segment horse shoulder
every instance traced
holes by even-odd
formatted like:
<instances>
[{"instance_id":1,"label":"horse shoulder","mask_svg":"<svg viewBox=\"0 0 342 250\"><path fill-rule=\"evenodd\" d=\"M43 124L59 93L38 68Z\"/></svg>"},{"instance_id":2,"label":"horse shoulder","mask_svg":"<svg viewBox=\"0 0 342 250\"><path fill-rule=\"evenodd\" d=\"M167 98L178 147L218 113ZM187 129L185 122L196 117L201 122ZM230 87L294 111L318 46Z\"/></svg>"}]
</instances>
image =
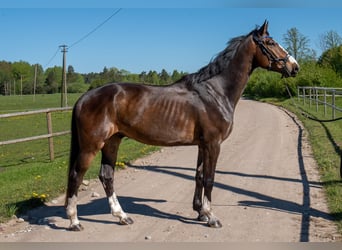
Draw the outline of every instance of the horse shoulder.
<instances>
[{"instance_id":1,"label":"horse shoulder","mask_svg":"<svg viewBox=\"0 0 342 250\"><path fill-rule=\"evenodd\" d=\"M229 98L221 93L217 92L214 88L207 86L206 91L204 96L199 95L198 99L201 101L197 101L202 108L198 110L199 114L200 129L204 137L210 140L216 137L218 141L222 142L224 140L228 137L232 130L234 114L234 108L231 104Z\"/></svg>"}]
</instances>

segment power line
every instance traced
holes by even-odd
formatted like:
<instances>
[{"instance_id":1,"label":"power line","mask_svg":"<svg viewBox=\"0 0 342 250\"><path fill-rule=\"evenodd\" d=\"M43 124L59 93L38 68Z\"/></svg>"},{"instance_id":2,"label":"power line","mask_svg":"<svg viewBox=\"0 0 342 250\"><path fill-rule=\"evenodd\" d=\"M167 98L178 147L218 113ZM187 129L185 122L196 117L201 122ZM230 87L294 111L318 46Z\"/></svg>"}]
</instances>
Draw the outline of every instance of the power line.
<instances>
[{"instance_id":1,"label":"power line","mask_svg":"<svg viewBox=\"0 0 342 250\"><path fill-rule=\"evenodd\" d=\"M88 37L93 33L96 31L107 22L113 17L119 13L122 9L123 8L120 8L117 10L110 16L101 23L88 33L75 42L69 46L69 49L73 47L79 43L81 42Z\"/></svg>"},{"instance_id":2,"label":"power line","mask_svg":"<svg viewBox=\"0 0 342 250\"><path fill-rule=\"evenodd\" d=\"M50 59L44 66L43 68L46 68L52 61L56 56L60 49L59 46L54 54Z\"/></svg>"},{"instance_id":3,"label":"power line","mask_svg":"<svg viewBox=\"0 0 342 250\"><path fill-rule=\"evenodd\" d=\"M101 23L98 25L92 30L68 47L70 49L72 47L73 47L84 40L88 37L93 33L96 31L107 22L116 15L123 9L121 8L120 8L117 10L111 15ZM60 50L60 47L62 46L59 46L53 55L49 60L43 67L46 68L54 59L57 55ZM66 47L67 47L67 45L65 45Z\"/></svg>"}]
</instances>

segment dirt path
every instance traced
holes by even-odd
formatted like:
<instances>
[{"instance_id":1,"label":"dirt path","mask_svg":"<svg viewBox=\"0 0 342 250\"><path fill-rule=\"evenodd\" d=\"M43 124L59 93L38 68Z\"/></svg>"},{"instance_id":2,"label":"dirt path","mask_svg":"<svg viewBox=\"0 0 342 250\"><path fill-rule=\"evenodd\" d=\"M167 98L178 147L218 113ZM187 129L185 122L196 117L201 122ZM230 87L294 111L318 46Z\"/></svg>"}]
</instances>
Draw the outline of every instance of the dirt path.
<instances>
[{"instance_id":1,"label":"dirt path","mask_svg":"<svg viewBox=\"0 0 342 250\"><path fill-rule=\"evenodd\" d=\"M5 225L1 225L0 241L59 241L64 242L83 241L156 241L160 242L169 241L205 241L209 242L232 241L278 241L287 242L310 241L332 241L341 240L329 216L314 162L302 127L284 111L271 105L241 99L236 112L234 130L229 139L223 144L218 164L213 195L213 208L216 215L220 218L223 225L222 229L213 229L193 219L198 215L192 210L192 202L194 187L194 168L197 157L197 147L184 147L166 148L146 158L137 160L129 169L115 173L115 182L116 192L123 208L135 221L134 225L120 226L117 219L110 216L108 203L99 181L92 181L85 191L80 192L78 211L81 223L86 229L81 232L73 232L65 231L70 222L66 219L63 205L64 197L60 197L44 207L31 212L24 222L13 221ZM100 197L92 197L96 191Z\"/></svg>"}]
</instances>

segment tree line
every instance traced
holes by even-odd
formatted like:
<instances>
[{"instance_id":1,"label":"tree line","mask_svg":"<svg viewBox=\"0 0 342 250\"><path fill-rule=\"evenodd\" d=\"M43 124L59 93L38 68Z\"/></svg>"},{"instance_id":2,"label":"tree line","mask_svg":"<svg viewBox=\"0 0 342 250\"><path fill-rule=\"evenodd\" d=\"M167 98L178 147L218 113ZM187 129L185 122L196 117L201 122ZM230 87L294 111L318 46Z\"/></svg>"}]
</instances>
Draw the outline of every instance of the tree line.
<instances>
[{"instance_id":1,"label":"tree line","mask_svg":"<svg viewBox=\"0 0 342 250\"><path fill-rule=\"evenodd\" d=\"M342 39L336 31L329 31L319 36L320 44L323 52L321 56L317 57L316 52L309 47L310 40L296 28L291 28L284 34L282 43L289 53L295 57L300 64L301 68L300 72L296 78L286 79L280 79L279 75L263 70L257 70L252 75L245 91L246 95L258 97L282 97L287 96L285 85L289 86L294 94L298 86L327 86L342 87ZM38 64L31 64L25 61L13 62L0 61L0 95L39 94L50 94L60 92L62 79L62 67L58 66L51 67L44 70L42 66ZM152 70L139 73L132 73L128 71L114 67L109 68L105 67L102 72L81 74L76 72L71 64L67 69L67 77L68 93L81 93L93 88L103 85L110 82L130 82L147 83L157 85L164 85L169 84L178 80L188 72L176 71L168 72L164 69L159 72Z\"/></svg>"},{"instance_id":2,"label":"tree line","mask_svg":"<svg viewBox=\"0 0 342 250\"><path fill-rule=\"evenodd\" d=\"M49 94L58 93L61 91L62 73L63 72L62 67L56 66L48 68L44 71L42 66L38 64L31 65L28 62L22 61L11 63L13 62L0 61L0 94L5 95L40 94ZM104 67L103 71L98 73L89 73L83 74L75 72L73 66L69 65L66 73L67 77L68 93L82 93L90 89L95 88L110 82L128 82L147 83L157 85L166 85L178 80L187 73L175 70L171 73L169 73L164 69L160 72L153 70L146 72L144 71L139 74L131 73L123 69L120 70L114 67L110 68Z\"/></svg>"}]
</instances>

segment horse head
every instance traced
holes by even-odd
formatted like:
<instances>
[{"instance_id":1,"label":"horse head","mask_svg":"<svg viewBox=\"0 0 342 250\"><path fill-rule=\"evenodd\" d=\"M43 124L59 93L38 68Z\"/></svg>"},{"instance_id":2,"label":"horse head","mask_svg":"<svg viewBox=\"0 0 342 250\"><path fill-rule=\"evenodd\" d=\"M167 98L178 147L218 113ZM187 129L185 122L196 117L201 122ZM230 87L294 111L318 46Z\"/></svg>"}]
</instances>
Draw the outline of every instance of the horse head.
<instances>
[{"instance_id":1,"label":"horse head","mask_svg":"<svg viewBox=\"0 0 342 250\"><path fill-rule=\"evenodd\" d=\"M263 25L253 33L253 40L255 44L256 48L255 59L258 65L259 66L266 69L281 73L283 77L292 77L296 76L299 70L299 65L295 58L290 55L284 48L271 37L268 31L268 23L266 20Z\"/></svg>"}]
</instances>

